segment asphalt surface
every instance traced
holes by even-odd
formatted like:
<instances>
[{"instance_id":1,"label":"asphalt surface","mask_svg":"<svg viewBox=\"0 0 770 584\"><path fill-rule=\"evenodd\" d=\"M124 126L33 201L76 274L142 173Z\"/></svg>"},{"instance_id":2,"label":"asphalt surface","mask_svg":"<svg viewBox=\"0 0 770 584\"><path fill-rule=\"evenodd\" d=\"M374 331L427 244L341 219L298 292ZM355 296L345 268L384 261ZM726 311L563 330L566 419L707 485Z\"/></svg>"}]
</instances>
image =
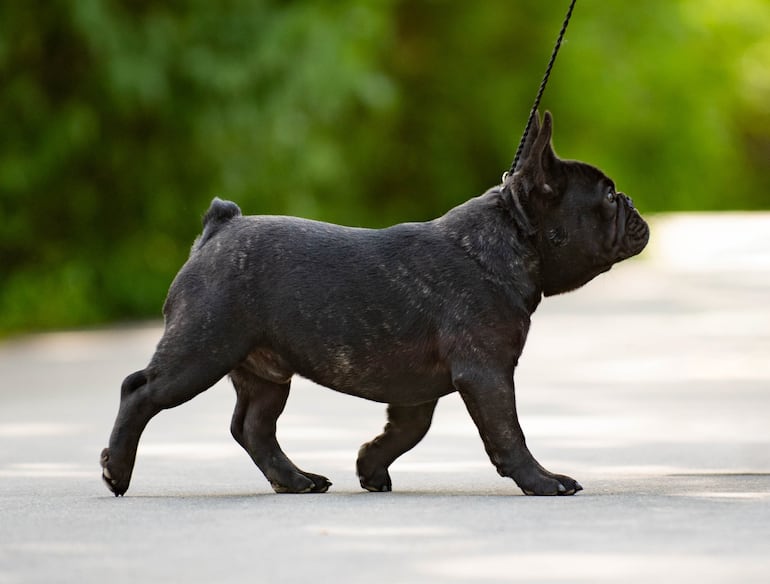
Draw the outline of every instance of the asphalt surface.
<instances>
[{"instance_id":1,"label":"asphalt surface","mask_svg":"<svg viewBox=\"0 0 770 584\"><path fill-rule=\"evenodd\" d=\"M385 408L296 380L278 431L284 449L301 468L328 476L334 484L326 495L277 495L228 433L235 392L223 381L188 404L155 417L143 437L131 486L125 498L114 498L101 483L98 459L111 429L123 376L145 365L160 335L159 323L112 330L55 333L16 339L0 344L0 584L75 582L302 582L428 583L437 582L770 582L770 215L667 216L654 221L651 247L642 258L624 263L576 293L545 300L534 316L532 331L517 374L518 409L531 451L548 469L576 477L586 489L574 497L540 498L523 496L511 481L498 477L485 455L477 433L457 395L441 400L429 436L390 468L395 492L376 495L360 490L353 467L358 446L381 431Z\"/></svg>"}]
</instances>

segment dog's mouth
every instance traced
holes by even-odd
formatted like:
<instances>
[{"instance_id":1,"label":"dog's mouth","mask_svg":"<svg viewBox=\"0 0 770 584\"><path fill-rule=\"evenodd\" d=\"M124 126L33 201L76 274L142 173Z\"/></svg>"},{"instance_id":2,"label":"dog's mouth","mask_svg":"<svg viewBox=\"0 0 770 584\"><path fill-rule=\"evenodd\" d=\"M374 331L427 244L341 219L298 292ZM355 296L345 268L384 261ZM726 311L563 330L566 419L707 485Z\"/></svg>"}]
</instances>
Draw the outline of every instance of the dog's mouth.
<instances>
[{"instance_id":1,"label":"dog's mouth","mask_svg":"<svg viewBox=\"0 0 770 584\"><path fill-rule=\"evenodd\" d=\"M635 208L631 199L626 195L619 193L620 202L616 216L616 240L614 246L617 251L617 262L639 254L647 245L649 238L649 227Z\"/></svg>"}]
</instances>

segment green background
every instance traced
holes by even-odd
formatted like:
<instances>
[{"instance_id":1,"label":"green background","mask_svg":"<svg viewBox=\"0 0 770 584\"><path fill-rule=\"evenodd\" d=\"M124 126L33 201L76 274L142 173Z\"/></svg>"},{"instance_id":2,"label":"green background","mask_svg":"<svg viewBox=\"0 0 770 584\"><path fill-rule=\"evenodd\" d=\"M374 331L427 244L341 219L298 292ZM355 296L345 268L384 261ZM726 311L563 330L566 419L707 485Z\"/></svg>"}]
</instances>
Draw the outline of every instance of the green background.
<instances>
[{"instance_id":1,"label":"green background","mask_svg":"<svg viewBox=\"0 0 770 584\"><path fill-rule=\"evenodd\" d=\"M293 214L353 225L377 226L431 218L494 184L510 164L568 2L539 0L266 2L205 1L13 0L0 3L0 335L158 316L168 284L185 258L212 196L234 199L247 214ZM606 170L643 212L770 208L770 6L767 0L580 0L541 107L555 114L554 148L561 156L589 161Z\"/></svg>"}]
</instances>

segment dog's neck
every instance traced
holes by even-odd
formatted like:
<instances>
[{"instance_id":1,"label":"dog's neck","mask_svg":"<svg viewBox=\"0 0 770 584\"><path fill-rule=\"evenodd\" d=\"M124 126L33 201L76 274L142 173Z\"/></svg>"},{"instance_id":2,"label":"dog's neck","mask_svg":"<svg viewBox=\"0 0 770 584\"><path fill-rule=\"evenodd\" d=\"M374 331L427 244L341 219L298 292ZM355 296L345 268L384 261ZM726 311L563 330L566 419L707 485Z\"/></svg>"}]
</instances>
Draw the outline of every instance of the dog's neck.
<instances>
[{"instance_id":1,"label":"dog's neck","mask_svg":"<svg viewBox=\"0 0 770 584\"><path fill-rule=\"evenodd\" d=\"M513 219L523 239L534 239L538 232L537 225L533 219L531 214L524 206L523 188L520 181L508 180L499 187L500 195L508 208Z\"/></svg>"},{"instance_id":2,"label":"dog's neck","mask_svg":"<svg viewBox=\"0 0 770 584\"><path fill-rule=\"evenodd\" d=\"M484 271L488 280L494 283L514 302L530 314L534 311L542 297L541 261L537 245L537 231L523 207L517 208L512 200L510 192L498 185L484 194L454 208L435 222L445 235L466 252Z\"/></svg>"}]
</instances>

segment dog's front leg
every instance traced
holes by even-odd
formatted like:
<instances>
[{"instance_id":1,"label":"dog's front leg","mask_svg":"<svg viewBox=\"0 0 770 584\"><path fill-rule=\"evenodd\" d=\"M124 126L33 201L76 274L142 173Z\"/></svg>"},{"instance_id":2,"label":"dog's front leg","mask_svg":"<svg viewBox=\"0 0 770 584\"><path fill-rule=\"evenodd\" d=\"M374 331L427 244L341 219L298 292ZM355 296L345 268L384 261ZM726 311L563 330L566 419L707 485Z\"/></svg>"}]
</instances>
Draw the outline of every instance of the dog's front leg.
<instances>
[{"instance_id":1,"label":"dog's front leg","mask_svg":"<svg viewBox=\"0 0 770 584\"><path fill-rule=\"evenodd\" d=\"M453 373L453 381L479 431L489 457L501 476L512 478L526 495L571 495L583 489L580 484L568 476L553 474L542 467L528 450L523 432L518 420L512 370L496 371L480 367L462 367Z\"/></svg>"}]
</instances>

